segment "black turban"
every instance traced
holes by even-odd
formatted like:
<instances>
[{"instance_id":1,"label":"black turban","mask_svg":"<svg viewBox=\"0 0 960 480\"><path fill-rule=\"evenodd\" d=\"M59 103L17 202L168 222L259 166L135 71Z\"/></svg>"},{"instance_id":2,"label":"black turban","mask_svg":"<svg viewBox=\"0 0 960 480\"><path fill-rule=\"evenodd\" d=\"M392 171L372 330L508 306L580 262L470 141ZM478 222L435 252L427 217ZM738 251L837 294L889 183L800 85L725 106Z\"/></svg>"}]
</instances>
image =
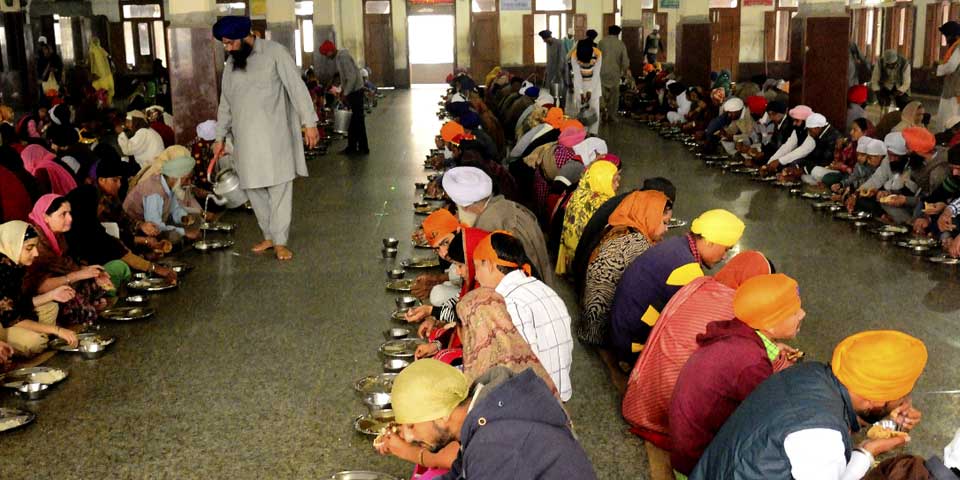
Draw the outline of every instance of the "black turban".
<instances>
[{"instance_id":1,"label":"black turban","mask_svg":"<svg viewBox=\"0 0 960 480\"><path fill-rule=\"evenodd\" d=\"M243 16L226 16L219 19L213 26L213 36L218 40L222 40L225 38L229 40L236 40L245 38L251 34L251 21L249 17Z\"/></svg>"}]
</instances>

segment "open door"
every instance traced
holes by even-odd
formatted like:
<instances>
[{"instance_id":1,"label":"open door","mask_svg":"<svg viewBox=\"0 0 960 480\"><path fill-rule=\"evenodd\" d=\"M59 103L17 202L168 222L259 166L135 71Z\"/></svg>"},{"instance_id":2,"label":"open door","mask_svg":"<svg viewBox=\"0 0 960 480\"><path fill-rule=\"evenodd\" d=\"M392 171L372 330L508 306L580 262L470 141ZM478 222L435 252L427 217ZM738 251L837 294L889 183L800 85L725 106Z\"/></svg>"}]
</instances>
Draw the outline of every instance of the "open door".
<instances>
[{"instance_id":1,"label":"open door","mask_svg":"<svg viewBox=\"0 0 960 480\"><path fill-rule=\"evenodd\" d=\"M470 37L471 45L471 70L473 78L482 79L494 67L500 64L499 25L499 12L471 13Z\"/></svg>"},{"instance_id":2,"label":"open door","mask_svg":"<svg viewBox=\"0 0 960 480\"><path fill-rule=\"evenodd\" d=\"M389 2L367 0L364 5L364 57L366 65L370 71L371 81L380 86L395 86L394 74L395 70L393 48L393 33Z\"/></svg>"},{"instance_id":3,"label":"open door","mask_svg":"<svg viewBox=\"0 0 960 480\"><path fill-rule=\"evenodd\" d=\"M711 36L711 71L718 71L724 68L730 72L732 80L736 81L738 77L740 29L740 8L710 8Z\"/></svg>"}]
</instances>

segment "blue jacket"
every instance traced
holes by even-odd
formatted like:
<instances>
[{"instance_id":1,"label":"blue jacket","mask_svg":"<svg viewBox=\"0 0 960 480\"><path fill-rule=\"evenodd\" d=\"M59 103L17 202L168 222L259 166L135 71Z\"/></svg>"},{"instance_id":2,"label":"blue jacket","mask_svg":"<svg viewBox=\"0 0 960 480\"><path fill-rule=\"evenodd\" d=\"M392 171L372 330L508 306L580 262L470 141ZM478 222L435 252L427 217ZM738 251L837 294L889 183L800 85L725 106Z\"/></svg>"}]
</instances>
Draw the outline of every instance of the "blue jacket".
<instances>
[{"instance_id":1,"label":"blue jacket","mask_svg":"<svg viewBox=\"0 0 960 480\"><path fill-rule=\"evenodd\" d=\"M476 381L483 386L465 420L461 430L461 450L450 471L441 478L445 480L564 479L590 480L596 478L591 462L568 426L568 418L566 413L543 381L530 368L517 375L502 367L496 367Z\"/></svg>"}]
</instances>

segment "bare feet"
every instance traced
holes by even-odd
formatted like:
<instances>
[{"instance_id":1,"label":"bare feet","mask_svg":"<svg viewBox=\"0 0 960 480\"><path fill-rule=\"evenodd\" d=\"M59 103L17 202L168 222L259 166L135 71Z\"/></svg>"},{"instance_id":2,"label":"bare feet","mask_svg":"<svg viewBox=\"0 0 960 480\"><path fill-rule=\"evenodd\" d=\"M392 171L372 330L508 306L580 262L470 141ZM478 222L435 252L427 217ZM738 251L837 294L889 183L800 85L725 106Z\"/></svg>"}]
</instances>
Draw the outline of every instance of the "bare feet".
<instances>
[{"instance_id":1,"label":"bare feet","mask_svg":"<svg viewBox=\"0 0 960 480\"><path fill-rule=\"evenodd\" d=\"M274 247L273 241L269 240L263 240L252 247L252 252L257 253L261 253Z\"/></svg>"},{"instance_id":2,"label":"bare feet","mask_svg":"<svg viewBox=\"0 0 960 480\"><path fill-rule=\"evenodd\" d=\"M293 259L293 252L285 246L281 245L275 245L275 254L277 259L281 261L287 261Z\"/></svg>"}]
</instances>

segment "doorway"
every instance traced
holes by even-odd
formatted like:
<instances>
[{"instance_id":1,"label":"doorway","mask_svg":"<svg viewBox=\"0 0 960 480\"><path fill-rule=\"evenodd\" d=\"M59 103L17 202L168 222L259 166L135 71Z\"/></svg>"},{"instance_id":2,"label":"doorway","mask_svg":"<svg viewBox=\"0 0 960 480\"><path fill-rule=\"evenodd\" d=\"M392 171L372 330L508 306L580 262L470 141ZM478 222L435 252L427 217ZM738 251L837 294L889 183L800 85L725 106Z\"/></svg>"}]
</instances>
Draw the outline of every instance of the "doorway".
<instances>
[{"instance_id":1,"label":"doorway","mask_svg":"<svg viewBox=\"0 0 960 480\"><path fill-rule=\"evenodd\" d=\"M445 77L453 71L455 63L455 16L451 14L420 14L408 16L408 44L411 84L440 84L445 83Z\"/></svg>"},{"instance_id":2,"label":"doorway","mask_svg":"<svg viewBox=\"0 0 960 480\"><path fill-rule=\"evenodd\" d=\"M379 0L364 0L364 52L365 64L370 72L370 79L375 85L389 87L394 85L394 63L393 40L394 36L392 24L391 5L389 1Z\"/></svg>"},{"instance_id":3,"label":"doorway","mask_svg":"<svg viewBox=\"0 0 960 480\"><path fill-rule=\"evenodd\" d=\"M712 52L711 71L718 71L725 69L730 72L732 80L736 81L738 77L739 58L740 28L741 19L739 5L733 0L733 5L725 8L710 8Z\"/></svg>"}]
</instances>

